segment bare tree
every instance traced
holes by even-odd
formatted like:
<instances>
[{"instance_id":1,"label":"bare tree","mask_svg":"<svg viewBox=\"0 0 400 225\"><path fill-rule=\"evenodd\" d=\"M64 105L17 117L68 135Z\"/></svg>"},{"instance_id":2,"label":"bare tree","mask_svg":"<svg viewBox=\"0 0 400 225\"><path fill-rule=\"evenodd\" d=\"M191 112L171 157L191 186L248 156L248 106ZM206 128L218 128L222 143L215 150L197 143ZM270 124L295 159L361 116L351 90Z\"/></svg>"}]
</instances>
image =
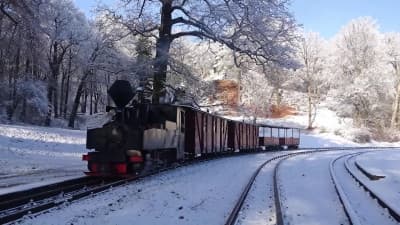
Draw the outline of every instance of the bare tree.
<instances>
[{"instance_id":1,"label":"bare tree","mask_svg":"<svg viewBox=\"0 0 400 225\"><path fill-rule=\"evenodd\" d=\"M297 26L292 15L287 10L288 0L268 0L264 1L254 0L244 1L204 0L122 0L122 6L118 9L103 9L103 14L113 21L126 27L132 35L140 35L154 38L156 43L156 52L153 60L154 80L153 102L159 102L164 93L163 89L167 74L171 44L177 39L187 36L193 36L203 39L209 39L226 45L237 53L247 55L262 62L273 62L281 65L288 66L292 63L291 58L293 48L291 44L296 37L293 32Z\"/></svg>"},{"instance_id":2,"label":"bare tree","mask_svg":"<svg viewBox=\"0 0 400 225\"><path fill-rule=\"evenodd\" d=\"M50 125L52 113L54 110L54 117L59 117L59 81L60 69L66 54L72 46L76 45L81 41L87 38L88 25L84 16L75 7L72 1L68 0L57 1L53 0L47 0L45 4L42 5L41 10L41 15L44 21L42 28L49 40L48 51L47 58L48 56L48 62L51 73L48 79L48 89L49 109L45 124Z\"/></svg>"},{"instance_id":3,"label":"bare tree","mask_svg":"<svg viewBox=\"0 0 400 225\"><path fill-rule=\"evenodd\" d=\"M81 97L84 93L88 78L95 75L96 71L107 70L108 73L118 73L122 68L114 68L119 66L118 61L122 61L122 59L118 57L118 53L114 46L114 41L112 37L109 33L99 31L96 26L92 26L91 37L85 42L83 42L81 46L83 54L82 56L81 67L84 74L80 77L69 120L68 126L73 128L74 126L75 120ZM90 97L93 98L92 94Z\"/></svg>"}]
</instances>

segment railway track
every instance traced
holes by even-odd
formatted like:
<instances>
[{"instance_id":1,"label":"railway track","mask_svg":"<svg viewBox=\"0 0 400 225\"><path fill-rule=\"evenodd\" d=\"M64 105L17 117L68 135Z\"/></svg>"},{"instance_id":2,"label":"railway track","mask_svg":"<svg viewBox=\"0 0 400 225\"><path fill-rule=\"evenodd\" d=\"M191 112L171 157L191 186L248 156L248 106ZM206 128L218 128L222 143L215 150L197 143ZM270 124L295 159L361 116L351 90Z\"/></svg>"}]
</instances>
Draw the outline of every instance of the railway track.
<instances>
[{"instance_id":1,"label":"railway track","mask_svg":"<svg viewBox=\"0 0 400 225\"><path fill-rule=\"evenodd\" d=\"M329 164L330 175L334 185L336 192L339 197L341 203L342 203L344 211L348 218L350 224L353 225L362 225L361 221L359 219L348 198L344 189L339 180L338 176L336 175L335 168L334 168L336 163L340 160L351 155L357 154L356 155L361 154L359 153L351 153L349 154L343 155L331 161L330 166Z\"/></svg>"},{"instance_id":2,"label":"railway track","mask_svg":"<svg viewBox=\"0 0 400 225\"><path fill-rule=\"evenodd\" d=\"M190 165L201 162L222 158L228 156L233 157L253 153L237 153L231 154L217 155L213 157L204 158L186 162L181 164L155 170L143 175L118 180L114 179L103 179L88 177L83 177L54 184L43 186L25 191L21 191L0 196L0 224L18 220L26 215L32 215L36 213L41 212L60 205L69 202L109 189L109 188L127 184L135 180L142 178L179 167ZM227 220L226 224L234 224L246 197L255 179L262 168L273 160L282 159L292 156L302 154L307 154L322 151L352 150L359 149L365 149L366 147L357 148L352 147L350 148L320 148L305 152L297 152L281 155L273 158L265 162L255 171ZM275 194L278 225L283 224L282 216L280 213L279 196L277 188L275 186ZM368 149L379 149L376 146ZM274 178L276 181L276 170ZM261 151L263 154L265 151ZM277 170L278 166L275 169Z\"/></svg>"},{"instance_id":3,"label":"railway track","mask_svg":"<svg viewBox=\"0 0 400 225\"><path fill-rule=\"evenodd\" d=\"M397 214L386 204L380 202L383 200L370 191L367 185L360 183L360 181L351 170L349 167L349 159L353 158L359 155L370 152L352 153L341 156L331 161L330 166L330 175L341 203L351 225L364 225L368 220L368 224L382 223L382 221L386 221L385 224L396 224L399 222ZM343 182L346 178L347 173L348 179L356 182ZM367 196L372 196L378 201L379 205L372 199ZM337 175L338 171L343 171L340 176ZM365 191L370 194L365 196ZM359 188L360 184L363 189ZM357 209L353 208L357 205Z\"/></svg>"},{"instance_id":4,"label":"railway track","mask_svg":"<svg viewBox=\"0 0 400 225\"><path fill-rule=\"evenodd\" d=\"M83 177L62 182L43 186L24 191L15 192L3 195L0 196L0 224L16 221L26 215L32 215L47 210L65 203L69 202L104 191L112 187L124 185L143 178L176 168L226 157L235 157L248 154L261 153L264 152L247 152L224 155L216 155L205 158L201 158L176 165L155 169L144 174L123 179L104 179L92 177Z\"/></svg>"},{"instance_id":5,"label":"railway track","mask_svg":"<svg viewBox=\"0 0 400 225\"><path fill-rule=\"evenodd\" d=\"M0 196L0 224L2 224L17 220L26 215L40 212L77 199L102 191L110 187L120 184L125 181L123 180L108 179L108 180L96 178L81 177L83 178L80 178L41 187Z\"/></svg>"},{"instance_id":6,"label":"railway track","mask_svg":"<svg viewBox=\"0 0 400 225\"><path fill-rule=\"evenodd\" d=\"M359 178L351 168L350 160L360 154L354 154L356 155L352 155L345 160L345 166L346 170L357 183L373 198L376 199L379 204L383 209L387 210L390 215L399 223L400 223L400 212L396 207L392 205L392 203L388 201L384 198L377 192L371 189L366 182ZM354 165L354 169L358 169L356 165Z\"/></svg>"},{"instance_id":7,"label":"railway track","mask_svg":"<svg viewBox=\"0 0 400 225\"><path fill-rule=\"evenodd\" d=\"M259 166L252 175L243 190L235 204L224 225L232 225L236 224L238 216L254 182L256 178L262 169L268 164L275 160L279 160L275 167L273 175L273 182L275 210L275 217L277 225L284 225L284 217L282 213L282 207L280 199L278 183L278 169L281 163L287 158L302 154L309 154L322 151L339 151L344 150L349 151L353 150L382 149L399 149L399 147L388 147L390 148L382 147L352 147L340 148L334 147L332 148L322 148L300 149L298 150L312 150L305 152L300 152L287 154L275 157L268 160ZM344 206L345 211L346 215L348 215L350 223L353 225L363 225L359 221L354 211L351 207L347 199L340 197L345 196L342 188L335 186L341 201ZM331 167L331 173L332 179L336 181L338 180L336 176L333 172L333 170ZM349 154L340 157L348 156ZM354 152L349 155L355 154Z\"/></svg>"},{"instance_id":8,"label":"railway track","mask_svg":"<svg viewBox=\"0 0 400 225\"><path fill-rule=\"evenodd\" d=\"M268 164L276 160L280 160L277 164L274 169L273 177L274 183L273 187L274 191L274 197L275 207L276 217L275 215L277 225L283 225L283 218L279 196L278 185L277 178L278 168L281 162L290 157L305 154L311 154L317 151L310 151L306 152L299 152L280 155L272 158L266 161L259 166L252 175L243 190L235 204L224 225L232 225L236 224L238 216L246 199L255 180L258 175L263 168ZM327 150L322 150L325 151Z\"/></svg>"}]
</instances>

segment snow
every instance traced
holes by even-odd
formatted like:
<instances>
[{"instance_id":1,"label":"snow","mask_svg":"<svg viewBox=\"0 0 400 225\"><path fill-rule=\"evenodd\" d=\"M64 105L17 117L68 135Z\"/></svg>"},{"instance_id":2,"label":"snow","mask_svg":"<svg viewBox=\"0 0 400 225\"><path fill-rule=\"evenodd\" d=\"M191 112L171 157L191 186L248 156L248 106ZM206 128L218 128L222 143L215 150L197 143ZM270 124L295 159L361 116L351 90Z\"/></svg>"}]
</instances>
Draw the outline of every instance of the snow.
<instances>
[{"instance_id":1,"label":"snow","mask_svg":"<svg viewBox=\"0 0 400 225\"><path fill-rule=\"evenodd\" d=\"M398 187L400 183L400 168L399 164L400 156L400 151L396 150L386 150L380 151L369 152L350 159L349 164L352 172L370 188L373 192L378 193L379 197L381 198L396 211L400 213L400 197L398 191ZM371 172L376 175L382 175L386 177L377 180L371 180L364 175L354 164L355 160L364 168L369 172Z\"/></svg>"},{"instance_id":2,"label":"snow","mask_svg":"<svg viewBox=\"0 0 400 225\"><path fill-rule=\"evenodd\" d=\"M329 172L329 163L332 159L337 157L345 152L325 152L323 153L316 153L309 155L297 156L283 161L278 170L278 186L282 207L282 212L284 216L286 224L306 225L313 224L335 225L340 224L348 224L347 218L342 208L341 204L330 179Z\"/></svg>"},{"instance_id":3,"label":"snow","mask_svg":"<svg viewBox=\"0 0 400 225\"><path fill-rule=\"evenodd\" d=\"M384 224L390 225L391 224L397 224L387 211L387 210L382 208L374 199L370 197L366 191L359 186L351 175L347 171L345 167L345 161L353 155L349 154L341 158L336 161L333 165L333 170L336 176L341 179L337 181L344 192L344 198L346 199L358 222L356 224L353 220L353 224L367 225Z\"/></svg>"},{"instance_id":4,"label":"snow","mask_svg":"<svg viewBox=\"0 0 400 225\"><path fill-rule=\"evenodd\" d=\"M169 172L162 173L122 187L118 187L104 193L53 210L49 213L45 213L35 218L23 220L21 224L52 224L62 221L66 224L164 224L223 224L242 190L257 167L265 161L283 152L269 153L225 158L201 163L191 166L179 168Z\"/></svg>"},{"instance_id":5,"label":"snow","mask_svg":"<svg viewBox=\"0 0 400 225\"><path fill-rule=\"evenodd\" d=\"M81 176L87 165L81 159L81 155L86 152L85 143L86 131L71 130L56 128L49 128L30 126L4 125L0 123L0 194L16 191L73 178Z\"/></svg>"},{"instance_id":6,"label":"snow","mask_svg":"<svg viewBox=\"0 0 400 225\"><path fill-rule=\"evenodd\" d=\"M255 225L259 224L272 225L276 224L275 207L274 199L273 182L273 177L274 169L278 161L273 161L267 164L260 172L253 184L247 197L244 203L241 211L237 219L237 225Z\"/></svg>"}]
</instances>

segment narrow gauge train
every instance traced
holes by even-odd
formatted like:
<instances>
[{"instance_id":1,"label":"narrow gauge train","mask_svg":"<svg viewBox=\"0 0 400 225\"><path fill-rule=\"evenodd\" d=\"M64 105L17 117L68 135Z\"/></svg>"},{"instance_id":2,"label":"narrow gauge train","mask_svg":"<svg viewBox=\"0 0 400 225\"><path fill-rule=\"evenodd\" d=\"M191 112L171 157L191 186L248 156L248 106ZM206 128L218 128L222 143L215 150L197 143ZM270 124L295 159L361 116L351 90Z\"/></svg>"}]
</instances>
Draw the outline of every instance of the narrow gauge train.
<instances>
[{"instance_id":1,"label":"narrow gauge train","mask_svg":"<svg viewBox=\"0 0 400 225\"><path fill-rule=\"evenodd\" d=\"M201 157L205 158L219 154L273 149L292 148L298 148L300 135L299 128L278 127L235 121L217 116L188 106L178 105L145 103L132 100L135 95L129 82L124 80L117 80L110 88L108 92L117 107L107 107L107 111L114 110L115 114L113 119L101 128L89 129L87 133L87 149L95 149L82 156L84 160L88 161L88 175L97 176L115 175L120 176L139 173L146 170ZM131 106L126 106L132 101Z\"/></svg>"}]
</instances>

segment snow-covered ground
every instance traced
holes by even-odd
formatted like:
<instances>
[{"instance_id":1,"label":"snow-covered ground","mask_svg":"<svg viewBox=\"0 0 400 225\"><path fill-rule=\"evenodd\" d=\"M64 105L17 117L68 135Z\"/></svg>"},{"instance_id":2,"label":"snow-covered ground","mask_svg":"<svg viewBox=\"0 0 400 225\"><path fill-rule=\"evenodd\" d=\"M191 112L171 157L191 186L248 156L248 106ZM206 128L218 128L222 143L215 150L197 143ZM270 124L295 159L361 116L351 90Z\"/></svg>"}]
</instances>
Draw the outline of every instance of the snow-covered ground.
<instances>
[{"instance_id":1,"label":"snow-covered ground","mask_svg":"<svg viewBox=\"0 0 400 225\"><path fill-rule=\"evenodd\" d=\"M390 216L387 210L380 206L375 199L371 198L364 189L359 186L351 175L346 168L346 161L350 158L359 154L360 153L354 154L349 153L332 161L332 172L336 178L336 185L340 187L343 191L341 198L343 202L346 202L348 209L351 213L353 224L371 225L380 224L393 225L398 223Z\"/></svg>"},{"instance_id":2,"label":"snow-covered ground","mask_svg":"<svg viewBox=\"0 0 400 225\"><path fill-rule=\"evenodd\" d=\"M349 159L349 163L350 167L357 177L365 183L370 189L376 193L379 193L379 195L387 204L400 213L400 201L399 190L398 188L400 184L400 151L387 150L383 151L376 151L365 153L353 158ZM371 174L379 176L383 176L383 178L376 180L371 180L364 175L353 163L356 162L364 169Z\"/></svg>"},{"instance_id":3,"label":"snow-covered ground","mask_svg":"<svg viewBox=\"0 0 400 225\"><path fill-rule=\"evenodd\" d=\"M175 170L156 175L123 187L119 187L105 193L70 204L43 214L35 218L23 220L22 224L54 224L61 220L63 224L160 224L168 225L181 224L224 224L224 223L240 193L251 175L258 166L266 160L284 152L269 153L225 158L206 162L187 167L179 168Z\"/></svg>"},{"instance_id":4,"label":"snow-covered ground","mask_svg":"<svg viewBox=\"0 0 400 225\"><path fill-rule=\"evenodd\" d=\"M283 161L280 166L278 172L278 186L281 198L283 214L288 224L304 225L313 224L323 224L328 225L349 224L345 214L341 207L340 201L331 182L329 174L329 162L333 159L346 152L325 152L323 153L316 153L311 155L297 156Z\"/></svg>"},{"instance_id":5,"label":"snow-covered ground","mask_svg":"<svg viewBox=\"0 0 400 225\"><path fill-rule=\"evenodd\" d=\"M275 160L268 164L262 169L254 182L250 191L244 203L240 214L237 219L237 225L256 225L260 224L267 225L274 225L277 223L276 218L275 211L274 196L273 175L275 167L279 160Z\"/></svg>"},{"instance_id":6,"label":"snow-covered ground","mask_svg":"<svg viewBox=\"0 0 400 225\"><path fill-rule=\"evenodd\" d=\"M49 128L30 126L4 125L0 125L0 194L29 188L81 176L87 165L81 159L83 153L86 152L85 143L86 131L71 130L56 128Z\"/></svg>"}]
</instances>

